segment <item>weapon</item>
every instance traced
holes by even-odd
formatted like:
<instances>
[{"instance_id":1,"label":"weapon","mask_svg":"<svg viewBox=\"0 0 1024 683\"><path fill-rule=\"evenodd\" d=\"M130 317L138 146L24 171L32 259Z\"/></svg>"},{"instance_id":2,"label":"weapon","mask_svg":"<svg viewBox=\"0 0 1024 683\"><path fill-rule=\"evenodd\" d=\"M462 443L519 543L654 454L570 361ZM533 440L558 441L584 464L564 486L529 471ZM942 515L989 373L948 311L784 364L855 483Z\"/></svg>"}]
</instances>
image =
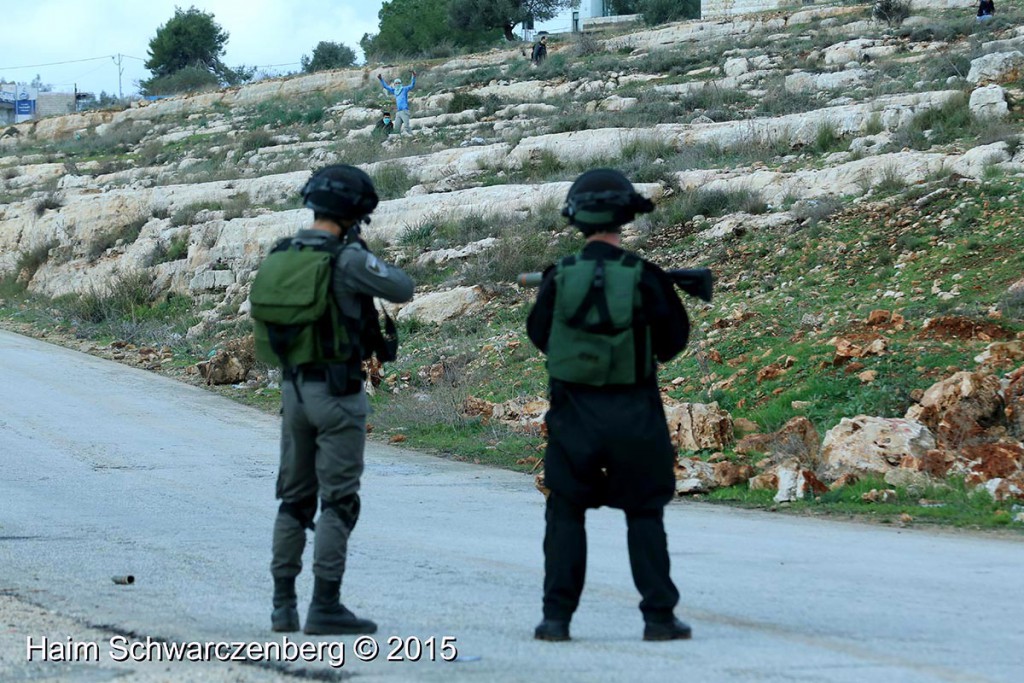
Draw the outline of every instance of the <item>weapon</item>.
<instances>
[{"instance_id":1,"label":"weapon","mask_svg":"<svg viewBox=\"0 0 1024 683\"><path fill-rule=\"evenodd\" d=\"M686 293L707 302L712 301L713 281L713 276L709 268L699 268L695 269L676 269L665 271L677 286ZM515 281L522 287L539 287L543 280L543 273L539 272L520 273Z\"/></svg>"},{"instance_id":2,"label":"weapon","mask_svg":"<svg viewBox=\"0 0 1024 683\"><path fill-rule=\"evenodd\" d=\"M707 302L712 302L713 278L710 268L697 268L695 269L674 269L666 271L676 285L686 293Z\"/></svg>"}]
</instances>

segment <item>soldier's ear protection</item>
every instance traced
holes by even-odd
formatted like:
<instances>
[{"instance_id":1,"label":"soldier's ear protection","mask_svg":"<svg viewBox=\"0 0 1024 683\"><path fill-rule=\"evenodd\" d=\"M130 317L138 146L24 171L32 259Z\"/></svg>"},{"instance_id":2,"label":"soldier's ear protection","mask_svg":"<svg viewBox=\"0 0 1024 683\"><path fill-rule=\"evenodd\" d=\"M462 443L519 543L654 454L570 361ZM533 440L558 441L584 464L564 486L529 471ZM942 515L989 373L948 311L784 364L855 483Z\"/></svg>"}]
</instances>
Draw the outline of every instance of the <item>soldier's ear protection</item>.
<instances>
[{"instance_id":1,"label":"soldier's ear protection","mask_svg":"<svg viewBox=\"0 0 1024 683\"><path fill-rule=\"evenodd\" d=\"M650 213L655 209L652 201L635 192L627 192L619 190L607 190L609 191L575 193L568 198L561 214L574 225L577 221L594 224L620 224L629 223L638 213Z\"/></svg>"}]
</instances>

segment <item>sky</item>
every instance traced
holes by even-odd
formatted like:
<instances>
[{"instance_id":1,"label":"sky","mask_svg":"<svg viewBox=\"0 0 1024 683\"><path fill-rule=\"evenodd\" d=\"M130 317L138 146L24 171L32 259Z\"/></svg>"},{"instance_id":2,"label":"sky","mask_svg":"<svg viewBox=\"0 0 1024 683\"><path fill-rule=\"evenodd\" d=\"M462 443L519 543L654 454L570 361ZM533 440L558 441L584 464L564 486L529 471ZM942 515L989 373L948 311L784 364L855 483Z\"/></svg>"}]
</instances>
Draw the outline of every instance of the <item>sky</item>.
<instances>
[{"instance_id":1,"label":"sky","mask_svg":"<svg viewBox=\"0 0 1024 683\"><path fill-rule=\"evenodd\" d=\"M365 33L377 33L381 0L157 0L4 0L0 37L0 81L29 83L38 75L56 91L72 92L76 85L80 92L119 94L119 70L114 55L123 55L120 87L126 97L137 92L137 81L152 76L143 64L148 57L148 45L159 27L173 17L176 5L186 11L191 6L214 15L214 19L229 35L223 60L230 67L241 65L262 67L258 70L274 76L299 70L302 55L310 55L319 41L342 42L360 53L358 42ZM556 27L538 24L537 29Z\"/></svg>"},{"instance_id":2,"label":"sky","mask_svg":"<svg viewBox=\"0 0 1024 683\"><path fill-rule=\"evenodd\" d=\"M29 83L38 75L55 90L71 92L76 84L81 92L118 94L118 67L112 56L123 54L121 84L125 96L137 92L137 81L151 77L143 62L148 58L148 44L158 28L174 15L176 5L186 11L191 6L214 15L214 19L229 35L223 60L224 64L269 67L261 70L276 74L297 71L302 54L310 55L319 41L341 42L358 51L358 42L365 32L376 33L381 0L187 0L7 0L3 1L3 20L0 24L0 80ZM90 60L50 66L34 66L76 60Z\"/></svg>"}]
</instances>

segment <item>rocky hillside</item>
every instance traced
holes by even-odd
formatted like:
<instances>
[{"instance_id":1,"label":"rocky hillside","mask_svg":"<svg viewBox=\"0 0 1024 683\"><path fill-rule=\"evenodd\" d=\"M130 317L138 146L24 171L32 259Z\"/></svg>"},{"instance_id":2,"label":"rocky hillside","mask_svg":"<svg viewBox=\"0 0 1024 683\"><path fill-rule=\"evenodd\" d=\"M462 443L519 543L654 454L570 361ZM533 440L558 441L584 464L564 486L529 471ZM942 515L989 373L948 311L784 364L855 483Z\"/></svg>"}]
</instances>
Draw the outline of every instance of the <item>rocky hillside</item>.
<instances>
[{"instance_id":1,"label":"rocky hillside","mask_svg":"<svg viewBox=\"0 0 1024 683\"><path fill-rule=\"evenodd\" d=\"M589 166L612 165L625 171L659 208L627 229L627 243L664 267L711 266L718 280L713 304L687 300L695 330L689 352L661 370L666 403L680 451L679 491L769 503L816 497L914 503L940 495L938 489L983 487L996 502L1024 497L1024 269L1020 193L1024 168L1019 101L1024 73L1024 10L1004 2L995 21L978 25L969 9L933 9L922 1L900 27L871 21L869 7L845 5L552 41L548 61L534 69L518 48L439 61L295 77L105 112L49 119L8 129L0 139L0 285L3 319L93 340L86 345L150 367L192 367L200 354L207 379L273 399L275 385L245 350L247 289L266 247L309 221L296 196L312 168L335 162L357 163L372 175L384 199L365 234L373 247L412 272L419 284L417 299L397 312L403 334L403 358L375 374L376 430L395 440L530 469L543 442L544 363L522 334L531 294L510 283L518 272L539 269L580 244L557 214L570 181ZM385 99L375 77L405 75L414 67L419 75L412 99L414 135L377 142L369 134Z\"/></svg>"}]
</instances>

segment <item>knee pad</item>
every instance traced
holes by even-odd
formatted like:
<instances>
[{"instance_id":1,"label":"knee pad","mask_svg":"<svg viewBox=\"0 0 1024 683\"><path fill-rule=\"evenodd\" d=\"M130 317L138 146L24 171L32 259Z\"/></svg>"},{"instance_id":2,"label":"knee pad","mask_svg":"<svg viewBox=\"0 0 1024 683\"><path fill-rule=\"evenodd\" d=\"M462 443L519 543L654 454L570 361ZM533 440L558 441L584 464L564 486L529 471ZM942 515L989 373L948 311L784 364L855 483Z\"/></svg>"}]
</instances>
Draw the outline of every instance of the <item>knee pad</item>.
<instances>
[{"instance_id":1,"label":"knee pad","mask_svg":"<svg viewBox=\"0 0 1024 683\"><path fill-rule=\"evenodd\" d=\"M311 530L315 529L314 520L317 509L317 500L316 495L296 502L282 502L279 507L279 512L290 516L297 520L303 527Z\"/></svg>"},{"instance_id":2,"label":"knee pad","mask_svg":"<svg viewBox=\"0 0 1024 683\"><path fill-rule=\"evenodd\" d=\"M324 512L329 509L334 511L345 525L351 531L355 527L359 517L361 505L360 498L357 493L353 493L336 501L329 501L325 499L321 499L321 508Z\"/></svg>"}]
</instances>

